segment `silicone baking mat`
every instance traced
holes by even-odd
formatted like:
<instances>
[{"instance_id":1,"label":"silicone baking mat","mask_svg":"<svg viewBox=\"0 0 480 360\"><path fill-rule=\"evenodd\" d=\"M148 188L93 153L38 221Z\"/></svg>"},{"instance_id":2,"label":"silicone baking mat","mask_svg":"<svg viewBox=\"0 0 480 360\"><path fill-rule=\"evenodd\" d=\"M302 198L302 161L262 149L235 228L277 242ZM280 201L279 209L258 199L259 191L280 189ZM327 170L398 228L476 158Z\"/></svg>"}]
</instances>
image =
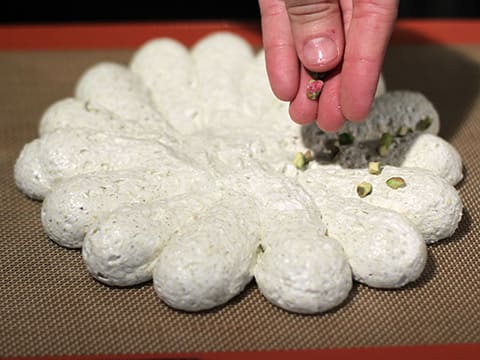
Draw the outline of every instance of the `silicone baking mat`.
<instances>
[{"instance_id":1,"label":"silicone baking mat","mask_svg":"<svg viewBox=\"0 0 480 360\"><path fill-rule=\"evenodd\" d=\"M14 163L23 145L36 137L39 118L46 107L58 100L72 95L75 83L83 71L94 63L107 60L128 63L134 47L126 50L11 50L0 53L0 356L33 356L194 353L234 351L349 348L418 345L480 343L480 335L480 143L480 44L449 45L424 42L420 44L393 44L388 51L383 72L389 89L409 89L423 92L434 104L440 113L442 125L441 134L459 150L465 164L465 178L458 186L465 208L463 218L455 235L429 248L429 260L424 273L418 281L401 290L383 291L356 284L344 306L322 315L306 316L288 313L271 305L261 296L253 282L244 292L225 306L210 311L192 314L172 310L161 302L149 284L126 289L110 288L93 280L83 265L80 252L59 247L44 235L40 220L41 203L29 200L15 186L13 178ZM220 26L209 30L224 29Z\"/></svg>"}]
</instances>

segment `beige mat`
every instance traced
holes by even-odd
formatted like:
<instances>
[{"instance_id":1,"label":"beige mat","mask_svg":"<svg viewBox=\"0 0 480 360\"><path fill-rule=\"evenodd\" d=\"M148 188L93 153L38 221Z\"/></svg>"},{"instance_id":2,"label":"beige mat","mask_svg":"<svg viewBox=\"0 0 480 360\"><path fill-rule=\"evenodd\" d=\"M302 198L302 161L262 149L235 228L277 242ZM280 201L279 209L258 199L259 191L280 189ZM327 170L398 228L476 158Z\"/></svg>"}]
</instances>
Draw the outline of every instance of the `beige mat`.
<instances>
[{"instance_id":1,"label":"beige mat","mask_svg":"<svg viewBox=\"0 0 480 360\"><path fill-rule=\"evenodd\" d=\"M379 291L357 284L345 305L337 310L323 315L303 316L288 313L269 304L259 293L255 285L251 284L244 293L226 306L213 311L196 314L177 312L164 305L155 295L150 284L128 289L113 289L94 281L85 270L79 251L65 250L51 242L43 233L40 221L40 203L29 200L16 189L13 180L13 165L22 145L36 137L39 118L46 107L57 100L72 95L75 82L86 68L96 62L106 60L126 62L132 53L127 51L0 52L0 356L14 356L82 354L150 353L273 349L309 349L393 345L480 342L480 95L480 46L466 46L450 48L435 46L395 46L390 48L385 65L385 74L389 87L422 91L436 104L442 119L442 135L455 145L464 159L466 178L458 187L465 204L465 215L454 237L429 248L430 260L421 279L405 289L396 291Z\"/></svg>"}]
</instances>

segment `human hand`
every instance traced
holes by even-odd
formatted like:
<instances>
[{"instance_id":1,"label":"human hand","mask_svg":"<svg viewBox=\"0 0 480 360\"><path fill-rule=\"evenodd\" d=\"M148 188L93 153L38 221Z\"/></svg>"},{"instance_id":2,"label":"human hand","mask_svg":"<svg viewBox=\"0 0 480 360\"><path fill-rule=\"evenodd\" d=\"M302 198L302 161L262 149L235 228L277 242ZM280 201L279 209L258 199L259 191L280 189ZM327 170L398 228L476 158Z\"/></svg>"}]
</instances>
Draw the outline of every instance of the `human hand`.
<instances>
[{"instance_id":1,"label":"human hand","mask_svg":"<svg viewBox=\"0 0 480 360\"><path fill-rule=\"evenodd\" d=\"M259 0L262 19L263 42L265 51L267 70L272 90L279 99L290 102L290 115L293 120L302 124L316 121L319 127L326 131L334 131L340 128L346 119L353 121L361 121L368 115L374 96L386 49L397 13L398 0ZM320 97L316 100L309 99L306 95L307 84L312 78L307 69L312 72L324 73L328 72Z\"/></svg>"}]
</instances>

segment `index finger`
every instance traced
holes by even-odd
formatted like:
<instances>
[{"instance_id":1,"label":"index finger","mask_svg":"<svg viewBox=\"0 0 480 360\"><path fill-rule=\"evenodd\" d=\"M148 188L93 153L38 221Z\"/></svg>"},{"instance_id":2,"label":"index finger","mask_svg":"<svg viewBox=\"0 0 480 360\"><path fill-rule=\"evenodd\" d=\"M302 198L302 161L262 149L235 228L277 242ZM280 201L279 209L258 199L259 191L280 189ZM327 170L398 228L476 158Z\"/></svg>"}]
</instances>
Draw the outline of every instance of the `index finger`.
<instances>
[{"instance_id":1,"label":"index finger","mask_svg":"<svg viewBox=\"0 0 480 360\"><path fill-rule=\"evenodd\" d=\"M268 77L274 94L280 99L284 101L291 101L295 96L298 89L300 68L295 46L291 31L290 24L284 1L280 0L259 0L262 22L262 33Z\"/></svg>"},{"instance_id":2,"label":"index finger","mask_svg":"<svg viewBox=\"0 0 480 360\"><path fill-rule=\"evenodd\" d=\"M340 100L343 113L348 120L361 121L368 115L374 96L381 70L383 60L397 14L398 0L353 0L353 6L352 17L346 38L346 44L344 56L340 92Z\"/></svg>"}]
</instances>

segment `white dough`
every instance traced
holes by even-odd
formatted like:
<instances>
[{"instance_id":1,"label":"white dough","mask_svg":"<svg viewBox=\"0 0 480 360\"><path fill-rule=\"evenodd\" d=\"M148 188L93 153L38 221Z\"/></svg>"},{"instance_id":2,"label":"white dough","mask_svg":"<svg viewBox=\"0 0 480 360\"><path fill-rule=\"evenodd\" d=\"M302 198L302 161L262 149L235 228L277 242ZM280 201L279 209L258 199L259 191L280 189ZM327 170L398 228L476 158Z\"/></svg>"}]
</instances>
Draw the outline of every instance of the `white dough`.
<instances>
[{"instance_id":1,"label":"white dough","mask_svg":"<svg viewBox=\"0 0 480 360\"><path fill-rule=\"evenodd\" d=\"M183 134L190 134L198 131L201 126L203 117L203 109L198 95L198 82L192 66L192 60L188 49L178 42L168 38L152 39L135 52L130 65L131 71L139 76L150 92L153 103L158 112L165 117L173 128Z\"/></svg>"},{"instance_id":2,"label":"white dough","mask_svg":"<svg viewBox=\"0 0 480 360\"><path fill-rule=\"evenodd\" d=\"M408 220L396 212L368 204L360 199L345 199L331 196L325 191L322 196L316 196L317 204L321 209L324 221L328 229L328 235L338 240L345 252L351 267L354 279L370 286L381 288L399 288L419 278L425 268L427 257L426 245L422 236Z\"/></svg>"},{"instance_id":3,"label":"white dough","mask_svg":"<svg viewBox=\"0 0 480 360\"><path fill-rule=\"evenodd\" d=\"M412 168L399 168L391 166L385 166L380 175L372 175L365 169L360 170L340 169L323 169L319 165L299 174L299 180L314 198L318 194L315 190L319 183L325 186L330 195L334 194L342 197L358 199L357 186L364 181L369 182L373 189L371 194L361 200L369 204L395 211L406 217L417 229L422 235L427 243L432 243L450 236L455 232L462 217L462 202L456 190L449 183L428 171ZM392 177L402 177L405 181L407 186L395 190L386 185L386 180Z\"/></svg>"},{"instance_id":4,"label":"white dough","mask_svg":"<svg viewBox=\"0 0 480 360\"><path fill-rule=\"evenodd\" d=\"M71 178L62 182L51 192L46 197L42 206L42 224L47 235L59 245L72 248L78 248L82 246L85 233L102 217L119 207L134 203L143 204L168 198L196 190L207 191L209 184L213 184L211 176L208 172L193 166L179 166L174 173L170 169L158 170L135 168L129 170L106 172L91 173Z\"/></svg>"},{"instance_id":5,"label":"white dough","mask_svg":"<svg viewBox=\"0 0 480 360\"><path fill-rule=\"evenodd\" d=\"M98 106L102 106L106 109L116 114L121 117L132 120L141 119L145 124L159 122L163 122L167 127L167 122L155 110L147 88L141 81L139 77L134 74L126 67L118 64L105 62L95 65L90 68L82 75L77 84L75 91L75 97L81 100L88 101Z\"/></svg>"},{"instance_id":6,"label":"white dough","mask_svg":"<svg viewBox=\"0 0 480 360\"><path fill-rule=\"evenodd\" d=\"M287 310L300 313L315 313L327 311L341 304L347 297L352 285L352 278L350 268L341 246L334 240L323 236L318 232L303 232L298 228L296 234L286 241L281 241L272 246L265 249L264 253L260 255L255 270L255 278L261 292L270 302ZM280 224L279 232L284 229Z\"/></svg>"},{"instance_id":7,"label":"white dough","mask_svg":"<svg viewBox=\"0 0 480 360\"><path fill-rule=\"evenodd\" d=\"M221 197L219 193L206 193L196 194L188 193L188 194L176 196L168 201L164 200L119 207L92 226L86 235L82 251L83 257L90 272L100 281L109 285L120 286L129 286L138 284L152 279L153 267L156 260L167 243L172 237L177 235L187 223L198 219L215 201L219 201Z\"/></svg>"},{"instance_id":8,"label":"white dough","mask_svg":"<svg viewBox=\"0 0 480 360\"><path fill-rule=\"evenodd\" d=\"M170 133L166 131L164 122L143 122L141 118L133 120L118 116L104 108L88 101L84 101L72 98L68 98L55 103L48 108L43 115L40 121L39 133L41 137L61 129L88 129L123 136L138 138L144 138L161 139L170 143L175 142Z\"/></svg>"},{"instance_id":9,"label":"white dough","mask_svg":"<svg viewBox=\"0 0 480 360\"><path fill-rule=\"evenodd\" d=\"M334 194L341 197L359 199L356 191L358 184L364 181L369 182L373 189L371 194L361 200L370 204L395 211L406 217L417 229L422 235L427 243L432 243L450 236L454 233L461 219L463 206L460 198L456 190L444 180L428 171L412 168L398 168L390 166L384 166L380 175L372 175L365 169L358 170L342 169L324 169L319 165L299 174L299 180L314 198L324 195L321 191L317 192L315 186L319 179L326 188L330 195ZM405 180L406 186L395 190L386 185L386 180L392 177L400 177Z\"/></svg>"},{"instance_id":10,"label":"white dough","mask_svg":"<svg viewBox=\"0 0 480 360\"><path fill-rule=\"evenodd\" d=\"M289 119L288 104L275 98L268 82L263 49L257 52L242 38L227 32L219 32L204 38L189 49L173 39L153 39L136 51L128 66L104 62L88 68L76 84L75 97L58 101L44 112L39 127L40 137L25 145L15 165L14 176L18 188L33 199L44 199L41 215L45 233L59 245L69 248L81 248L86 267L95 279L112 286L130 286L151 280L158 296L173 308L189 311L205 310L224 304L241 292L254 276L261 293L272 303L288 311L311 314L330 310L342 304L349 296L353 279L375 288L399 288L420 278L427 259L426 245L453 235L462 216L462 202L453 185L462 179L461 157L452 146L438 137L439 119L435 108L423 95L406 91L386 92L383 76L379 80L375 102L366 127L348 122L343 128L361 140L372 140L403 125L413 129L421 118L431 117L432 124L413 144L400 167L384 166L380 175L369 174L366 168L354 170L311 163L300 171L291 163L296 152L306 152L299 126ZM360 199L355 188L362 181L369 181L374 188L370 195ZM395 191L384 183L393 176L404 178L406 186Z\"/></svg>"},{"instance_id":11,"label":"white dough","mask_svg":"<svg viewBox=\"0 0 480 360\"><path fill-rule=\"evenodd\" d=\"M61 180L81 174L99 171L109 171L140 167L156 169L173 169L188 161L183 153L178 153L171 147L158 140L148 139L139 139L117 136L85 129L59 129L26 145L16 163L15 176L18 181L18 186L26 193L41 199L49 192L54 184ZM30 168L31 164L35 164L34 168Z\"/></svg>"},{"instance_id":12,"label":"white dough","mask_svg":"<svg viewBox=\"0 0 480 360\"><path fill-rule=\"evenodd\" d=\"M457 150L451 144L439 137L431 134L426 133L418 136L413 142L411 146L408 150L402 163L402 167L410 167L430 170L436 175L444 179L451 184L455 185L461 181L463 177L463 168L461 158Z\"/></svg>"},{"instance_id":13,"label":"white dough","mask_svg":"<svg viewBox=\"0 0 480 360\"><path fill-rule=\"evenodd\" d=\"M256 251L260 236L260 229L254 205L247 196L227 196L207 209L185 225L167 244L161 253L155 265L153 276L155 290L160 297L172 307L188 311L194 311L205 310L223 304L239 293L251 281L253 274L252 269L256 260Z\"/></svg>"}]
</instances>

